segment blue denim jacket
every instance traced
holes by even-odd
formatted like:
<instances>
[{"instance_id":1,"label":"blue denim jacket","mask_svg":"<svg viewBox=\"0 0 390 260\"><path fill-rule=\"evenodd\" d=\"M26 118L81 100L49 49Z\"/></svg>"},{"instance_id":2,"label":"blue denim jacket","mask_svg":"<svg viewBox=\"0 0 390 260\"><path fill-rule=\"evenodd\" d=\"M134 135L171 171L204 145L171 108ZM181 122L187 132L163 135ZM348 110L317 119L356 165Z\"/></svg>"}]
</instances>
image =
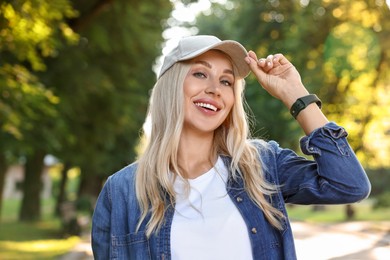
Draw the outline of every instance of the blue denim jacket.
<instances>
[{"instance_id":1,"label":"blue denim jacket","mask_svg":"<svg viewBox=\"0 0 390 260\"><path fill-rule=\"evenodd\" d=\"M242 180L229 178L227 186L228 193L232 200L239 210L247 226L252 248L253 259L296 259L293 236L286 212L285 203L306 204L337 204L357 202L367 197L371 187L365 172L350 147L346 139L347 134L345 130L334 123L328 123L327 125L302 138L300 143L303 153L314 156L315 161L309 160L299 156L291 150L280 148L277 143L273 141L269 142L266 148L259 141L259 148L261 159L265 168L265 174L268 181L280 186L277 193L269 198L273 205L285 214L286 219L283 223L283 230L278 230L269 224L262 212L251 200L244 188ZM135 193L134 183L137 164L131 164L108 178L99 196L93 217L92 234L92 246L95 259L170 259L170 233L174 210L171 206L167 208L163 225L159 232L153 235L148 239L145 234L146 219L138 232L135 232L140 212ZM223 157L226 164L230 163L230 158Z\"/></svg>"}]
</instances>

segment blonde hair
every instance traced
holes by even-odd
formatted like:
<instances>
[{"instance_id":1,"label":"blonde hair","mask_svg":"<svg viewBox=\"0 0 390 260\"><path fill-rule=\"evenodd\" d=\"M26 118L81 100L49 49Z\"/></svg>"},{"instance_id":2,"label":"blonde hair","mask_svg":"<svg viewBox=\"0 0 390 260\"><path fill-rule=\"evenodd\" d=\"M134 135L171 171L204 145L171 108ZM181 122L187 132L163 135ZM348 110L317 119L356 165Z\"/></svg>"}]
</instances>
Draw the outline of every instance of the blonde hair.
<instances>
[{"instance_id":1,"label":"blonde hair","mask_svg":"<svg viewBox=\"0 0 390 260\"><path fill-rule=\"evenodd\" d=\"M150 218L147 224L146 234L148 238L154 231L158 231L162 224L164 218L165 210L170 206L174 207L175 195L173 188L173 181L169 174L171 172L181 175L177 162L177 155L184 117L184 107L183 86L184 80L190 69L190 63L178 62L170 69L165 72L156 83L153 89L150 101L149 112L151 119L151 132L144 153L139 157L136 178L136 194L140 206L141 214L138 224L137 230L150 212ZM243 79L237 79L234 86L235 101L231 112L225 122L214 132L214 150L217 154L232 157L230 168L233 179L242 178L246 189L250 197L263 212L270 223L278 229L282 229L281 221L283 214L269 203L264 195L270 195L276 192L276 187L266 181L262 167L258 150L250 139L247 113L245 113L243 92L245 83Z\"/></svg>"}]
</instances>

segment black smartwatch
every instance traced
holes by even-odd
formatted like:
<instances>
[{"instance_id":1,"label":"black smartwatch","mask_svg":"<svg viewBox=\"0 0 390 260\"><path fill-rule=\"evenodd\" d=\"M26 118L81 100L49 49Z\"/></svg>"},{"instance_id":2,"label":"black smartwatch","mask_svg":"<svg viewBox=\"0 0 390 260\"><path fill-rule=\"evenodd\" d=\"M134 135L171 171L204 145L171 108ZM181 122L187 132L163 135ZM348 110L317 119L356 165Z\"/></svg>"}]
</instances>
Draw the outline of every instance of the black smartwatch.
<instances>
[{"instance_id":1,"label":"black smartwatch","mask_svg":"<svg viewBox=\"0 0 390 260\"><path fill-rule=\"evenodd\" d=\"M311 95L304 96L300 98L298 98L294 104L292 106L290 110L291 115L295 118L299 115L298 114L310 104L315 102L321 110L322 103L320 99L314 94L309 94Z\"/></svg>"}]
</instances>

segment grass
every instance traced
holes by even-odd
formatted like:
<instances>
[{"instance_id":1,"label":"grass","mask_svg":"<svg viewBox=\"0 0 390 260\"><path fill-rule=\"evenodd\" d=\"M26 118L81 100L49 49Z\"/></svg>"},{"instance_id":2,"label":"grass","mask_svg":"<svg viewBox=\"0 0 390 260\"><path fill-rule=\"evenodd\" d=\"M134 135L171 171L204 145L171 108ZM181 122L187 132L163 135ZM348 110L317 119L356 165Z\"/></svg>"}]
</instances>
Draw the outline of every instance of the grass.
<instances>
[{"instance_id":1,"label":"grass","mask_svg":"<svg viewBox=\"0 0 390 260\"><path fill-rule=\"evenodd\" d=\"M306 206L294 205L292 206L288 206L287 209L289 216L290 220L301 221L306 221L316 223L326 223L341 222L346 221L345 205L329 205L325 206L323 210L318 211L314 211L312 206ZM390 208L381 208L374 210L372 208L372 201L368 200L362 201L364 202L352 205L355 212L355 216L354 221L390 221Z\"/></svg>"},{"instance_id":2,"label":"grass","mask_svg":"<svg viewBox=\"0 0 390 260\"><path fill-rule=\"evenodd\" d=\"M75 236L69 237L63 237L61 230L61 223L59 219L53 217L52 210L54 207L54 200L43 200L42 220L35 222L17 222L17 213L21 202L17 200L6 200L3 202L2 217L0 224L0 259L44 259L55 259L69 251L80 241L80 238Z\"/></svg>"}]
</instances>

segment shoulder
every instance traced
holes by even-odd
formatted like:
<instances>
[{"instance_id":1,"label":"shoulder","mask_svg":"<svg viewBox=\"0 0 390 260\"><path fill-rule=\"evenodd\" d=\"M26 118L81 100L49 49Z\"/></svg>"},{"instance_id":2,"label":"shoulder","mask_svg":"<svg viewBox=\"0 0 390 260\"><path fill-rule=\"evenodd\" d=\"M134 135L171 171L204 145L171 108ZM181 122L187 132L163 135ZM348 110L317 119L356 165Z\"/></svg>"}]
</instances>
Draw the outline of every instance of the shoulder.
<instances>
[{"instance_id":1,"label":"shoulder","mask_svg":"<svg viewBox=\"0 0 390 260\"><path fill-rule=\"evenodd\" d=\"M114 181L120 181L126 179L133 178L137 169L138 163L136 162L133 163L128 165L116 172L109 177L109 179L111 179Z\"/></svg>"},{"instance_id":2,"label":"shoulder","mask_svg":"<svg viewBox=\"0 0 390 260\"><path fill-rule=\"evenodd\" d=\"M278 173L278 166L281 155L284 149L279 146L278 142L272 140L270 141L266 141L259 139L251 140L252 145L256 148L261 165L262 169L263 169L264 175L267 180L272 183L279 183L277 175Z\"/></svg>"},{"instance_id":3,"label":"shoulder","mask_svg":"<svg viewBox=\"0 0 390 260\"><path fill-rule=\"evenodd\" d=\"M275 157L282 149L279 144L278 142L271 140L272 141L267 141L260 139L252 139L251 141L250 139L251 146L252 145L256 148L257 152L262 160L272 157Z\"/></svg>"},{"instance_id":4,"label":"shoulder","mask_svg":"<svg viewBox=\"0 0 390 260\"><path fill-rule=\"evenodd\" d=\"M135 162L121 169L110 176L109 176L105 185L105 186L109 186L109 189L113 192L120 192L127 191L127 192L134 187L135 183L135 178L138 164Z\"/></svg>"}]
</instances>

